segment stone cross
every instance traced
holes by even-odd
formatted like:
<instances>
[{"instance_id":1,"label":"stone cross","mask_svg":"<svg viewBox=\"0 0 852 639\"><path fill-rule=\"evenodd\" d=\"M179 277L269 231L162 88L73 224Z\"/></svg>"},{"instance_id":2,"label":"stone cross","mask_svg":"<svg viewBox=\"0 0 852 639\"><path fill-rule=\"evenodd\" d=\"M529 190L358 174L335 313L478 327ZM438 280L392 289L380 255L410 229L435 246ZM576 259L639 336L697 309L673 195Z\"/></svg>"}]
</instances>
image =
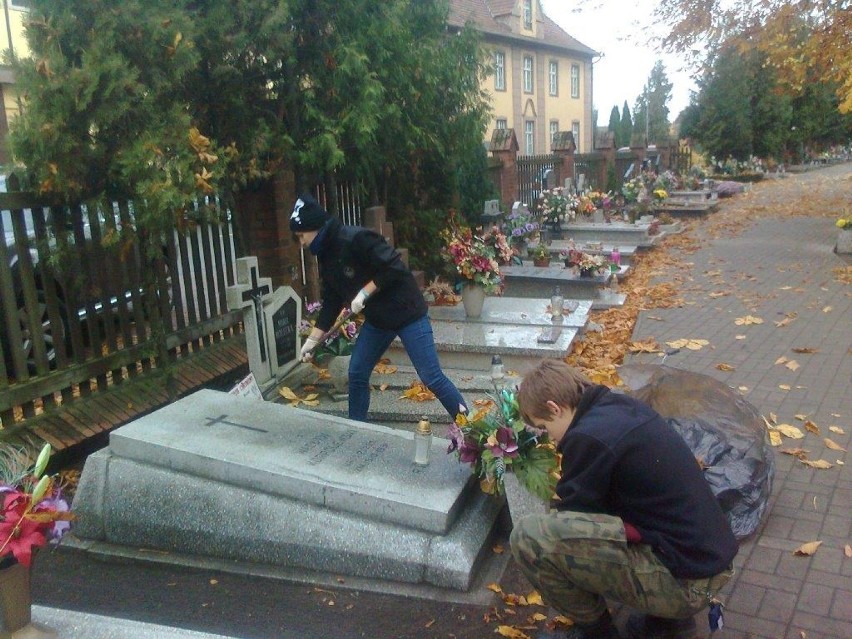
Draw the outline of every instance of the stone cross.
<instances>
[{"instance_id":1,"label":"stone cross","mask_svg":"<svg viewBox=\"0 0 852 639\"><path fill-rule=\"evenodd\" d=\"M272 279L259 277L257 257L250 256L236 259L236 284L226 288L226 300L229 310L242 310L246 336L246 343L250 368L261 388L273 378L263 307L263 298L272 292Z\"/></svg>"}]
</instances>

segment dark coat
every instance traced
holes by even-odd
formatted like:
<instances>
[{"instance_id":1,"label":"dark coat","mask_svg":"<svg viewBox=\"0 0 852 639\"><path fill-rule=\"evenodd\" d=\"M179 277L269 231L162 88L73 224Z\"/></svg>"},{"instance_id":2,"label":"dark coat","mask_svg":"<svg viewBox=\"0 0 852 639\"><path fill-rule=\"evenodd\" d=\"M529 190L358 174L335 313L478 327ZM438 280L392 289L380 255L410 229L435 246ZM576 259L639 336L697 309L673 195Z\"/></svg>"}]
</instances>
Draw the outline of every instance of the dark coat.
<instances>
[{"instance_id":1,"label":"dark coat","mask_svg":"<svg viewBox=\"0 0 852 639\"><path fill-rule=\"evenodd\" d=\"M592 386L584 392L573 419L558 448L562 455L562 476L557 486L558 510L598 512L617 516L639 530L643 543L650 544L660 560L675 577L693 579L713 576L727 569L738 550L738 543L722 510L690 449L680 435L653 409L632 397L612 392L604 386Z\"/></svg>"},{"instance_id":2,"label":"dark coat","mask_svg":"<svg viewBox=\"0 0 852 639\"><path fill-rule=\"evenodd\" d=\"M367 299L364 312L367 321L378 328L388 330L397 330L426 315L428 307L412 273L403 263L398 251L389 245L381 235L366 228L344 225L338 219L332 219L321 232L316 252L322 286L322 308L315 326L324 331L329 329L342 308L348 306L363 286L373 280L379 289Z\"/></svg>"}]
</instances>

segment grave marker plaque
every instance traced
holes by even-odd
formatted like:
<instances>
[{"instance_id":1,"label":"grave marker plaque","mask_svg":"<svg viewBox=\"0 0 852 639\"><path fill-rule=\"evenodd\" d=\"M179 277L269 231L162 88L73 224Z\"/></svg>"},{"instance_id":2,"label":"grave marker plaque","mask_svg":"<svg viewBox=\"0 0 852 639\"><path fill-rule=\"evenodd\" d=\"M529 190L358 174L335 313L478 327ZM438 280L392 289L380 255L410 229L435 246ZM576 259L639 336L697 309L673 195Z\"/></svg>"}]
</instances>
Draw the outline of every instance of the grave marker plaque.
<instances>
[{"instance_id":1,"label":"grave marker plaque","mask_svg":"<svg viewBox=\"0 0 852 639\"><path fill-rule=\"evenodd\" d=\"M267 334L267 342L270 347L270 363L273 376L279 378L291 370L298 362L298 354L301 344L299 329L301 322L301 300L291 287L280 287L275 290L272 295L264 299L263 310Z\"/></svg>"}]
</instances>

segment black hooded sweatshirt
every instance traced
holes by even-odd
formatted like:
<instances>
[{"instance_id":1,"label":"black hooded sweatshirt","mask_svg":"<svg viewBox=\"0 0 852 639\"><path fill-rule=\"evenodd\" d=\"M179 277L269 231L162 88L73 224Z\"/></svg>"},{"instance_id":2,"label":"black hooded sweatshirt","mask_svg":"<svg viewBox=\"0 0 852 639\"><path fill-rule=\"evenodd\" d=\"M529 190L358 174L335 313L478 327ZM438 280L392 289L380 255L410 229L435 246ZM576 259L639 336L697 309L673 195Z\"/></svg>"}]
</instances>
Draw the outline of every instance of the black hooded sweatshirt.
<instances>
[{"instance_id":1,"label":"black hooded sweatshirt","mask_svg":"<svg viewBox=\"0 0 852 639\"><path fill-rule=\"evenodd\" d=\"M377 233L366 228L344 225L337 218L332 218L319 233L316 250L322 287L322 307L315 325L323 331L328 330L343 307L348 306L363 286L373 280L379 289L368 298L363 312L367 320L375 327L386 330L397 330L426 315L428 307L412 273L402 261L400 254Z\"/></svg>"},{"instance_id":2,"label":"black hooded sweatshirt","mask_svg":"<svg viewBox=\"0 0 852 639\"><path fill-rule=\"evenodd\" d=\"M632 397L612 392L603 386L588 387L582 396L571 424L558 446L562 459L562 476L557 486L558 510L605 513L616 516L639 529L643 542L648 544L675 578L695 579L713 576L727 569L738 551L738 544L727 519L704 477L696 459L682 437L652 408Z\"/></svg>"}]
</instances>

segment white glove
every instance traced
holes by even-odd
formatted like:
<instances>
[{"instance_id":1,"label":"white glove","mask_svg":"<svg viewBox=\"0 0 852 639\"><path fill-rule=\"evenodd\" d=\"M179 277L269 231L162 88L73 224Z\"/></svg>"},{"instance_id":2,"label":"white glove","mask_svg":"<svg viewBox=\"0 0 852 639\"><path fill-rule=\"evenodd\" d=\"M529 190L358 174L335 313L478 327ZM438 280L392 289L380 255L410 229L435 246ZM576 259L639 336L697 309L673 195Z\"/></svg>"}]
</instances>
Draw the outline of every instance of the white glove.
<instances>
[{"instance_id":1,"label":"white glove","mask_svg":"<svg viewBox=\"0 0 852 639\"><path fill-rule=\"evenodd\" d=\"M369 294L362 288L352 301L350 305L350 308L353 314L357 314L363 311L367 298L368 300Z\"/></svg>"},{"instance_id":2,"label":"white glove","mask_svg":"<svg viewBox=\"0 0 852 639\"><path fill-rule=\"evenodd\" d=\"M319 341L310 337L305 339L300 351L300 361L305 362L311 361L313 357L313 349L318 345Z\"/></svg>"}]
</instances>

